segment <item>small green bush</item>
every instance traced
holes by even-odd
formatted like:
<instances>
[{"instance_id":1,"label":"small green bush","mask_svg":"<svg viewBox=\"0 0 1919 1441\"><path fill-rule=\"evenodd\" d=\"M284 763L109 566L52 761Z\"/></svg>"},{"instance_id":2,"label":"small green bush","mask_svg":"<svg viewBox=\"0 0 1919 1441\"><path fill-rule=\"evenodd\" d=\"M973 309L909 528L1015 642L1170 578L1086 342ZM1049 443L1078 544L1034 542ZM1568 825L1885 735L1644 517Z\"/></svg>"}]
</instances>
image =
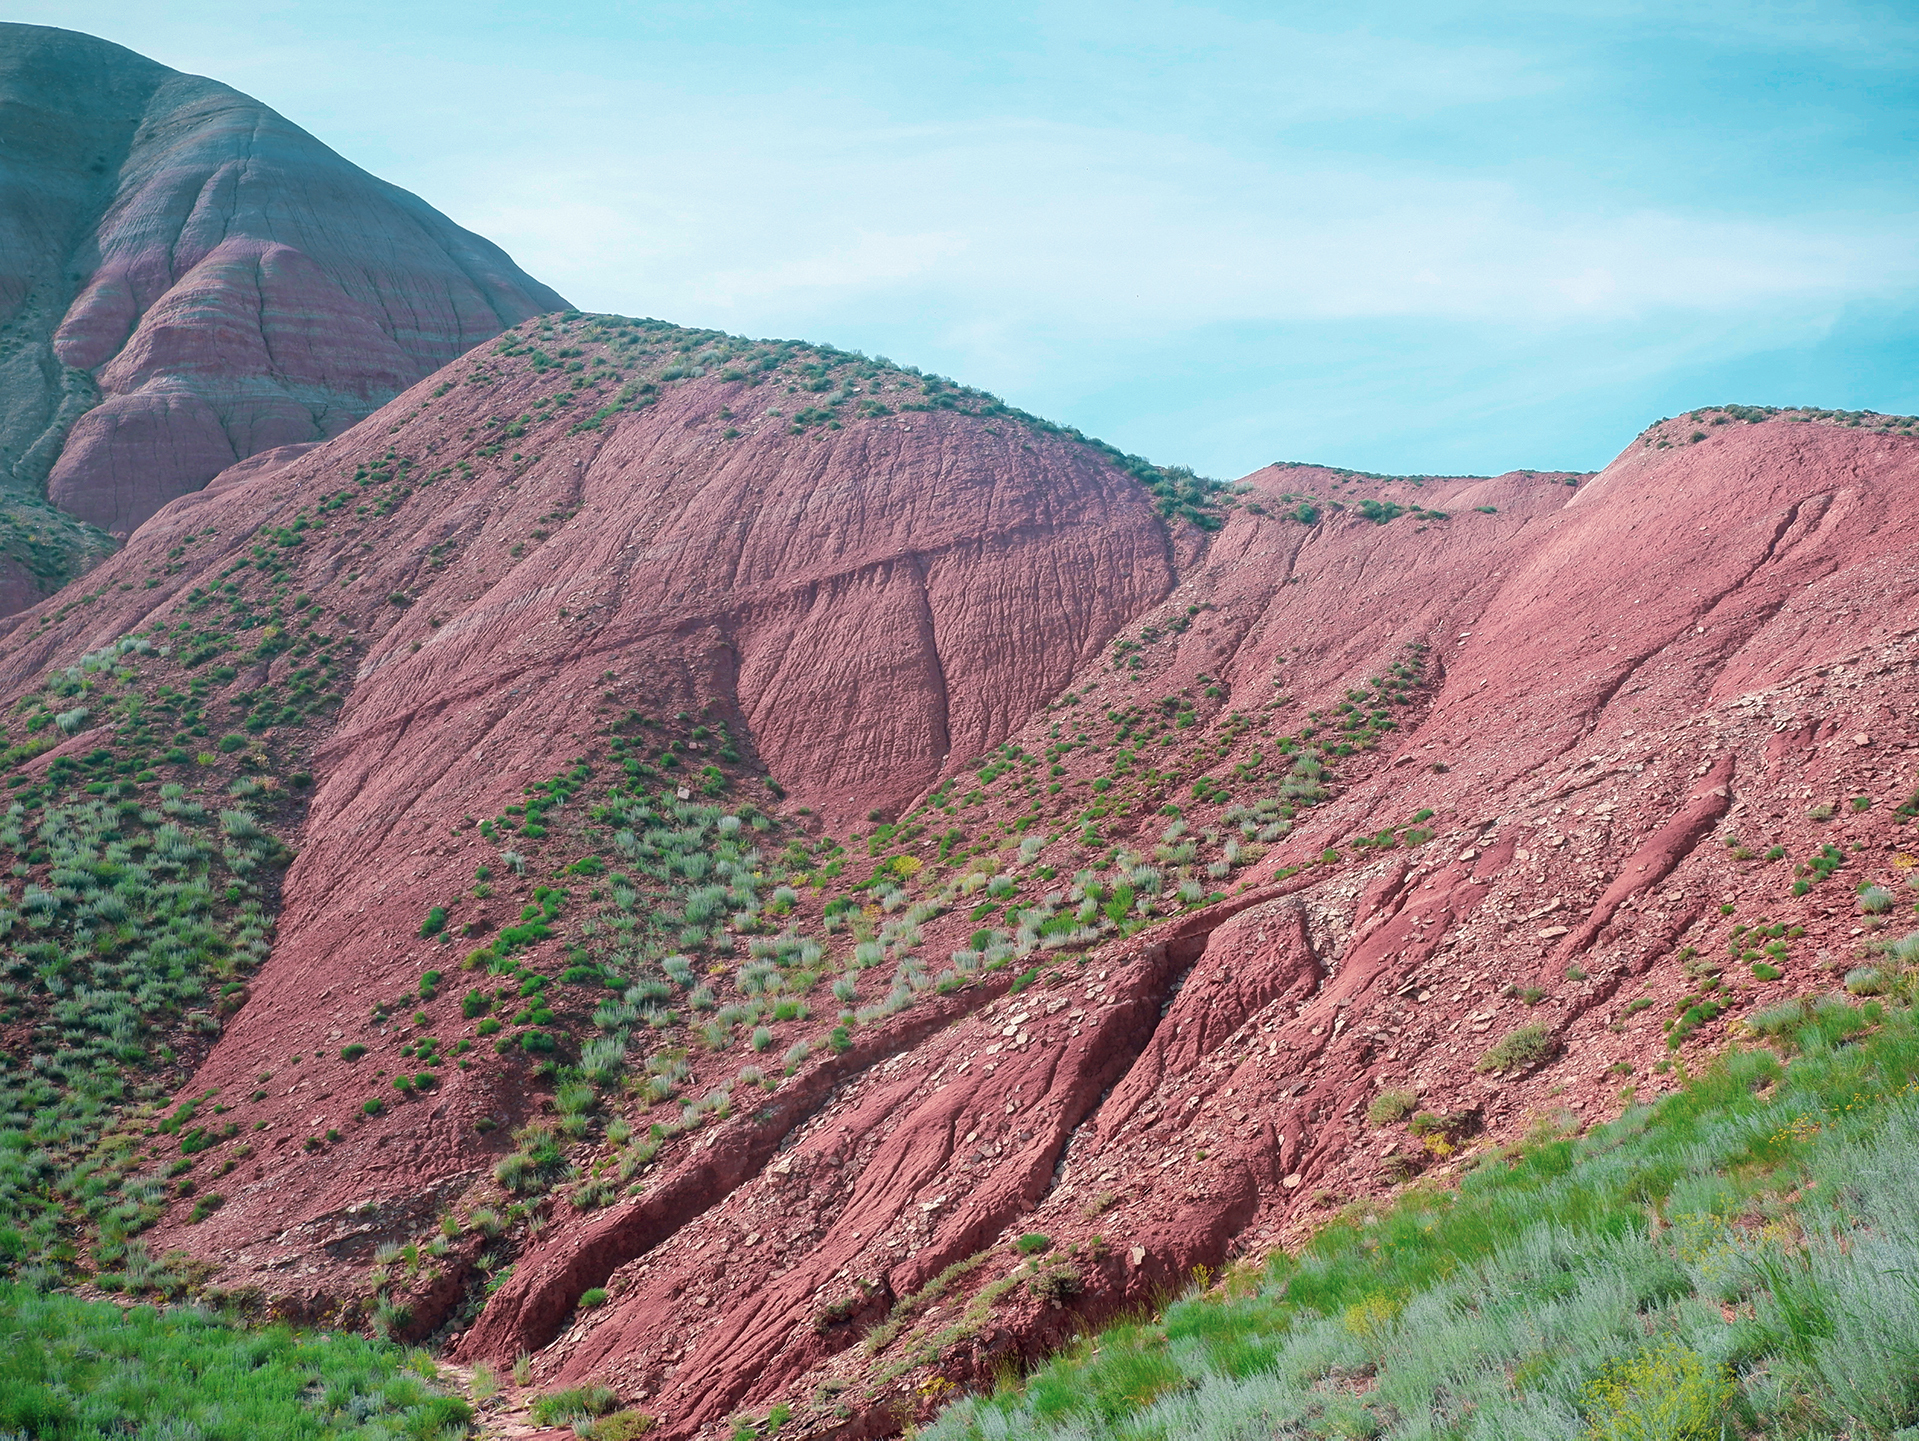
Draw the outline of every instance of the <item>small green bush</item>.
<instances>
[{"instance_id":1,"label":"small green bush","mask_svg":"<svg viewBox=\"0 0 1919 1441\"><path fill-rule=\"evenodd\" d=\"M1077 1294L1083 1289L1084 1281L1078 1271L1069 1266L1050 1266L1026 1278L1025 1284L1028 1291L1038 1299L1057 1303Z\"/></svg>"},{"instance_id":2,"label":"small green bush","mask_svg":"<svg viewBox=\"0 0 1919 1441\"><path fill-rule=\"evenodd\" d=\"M583 1292L579 1299L579 1306L584 1309L590 1309L600 1307L608 1301L608 1293L606 1289L601 1287L594 1287Z\"/></svg>"},{"instance_id":3,"label":"small green bush","mask_svg":"<svg viewBox=\"0 0 1919 1441\"><path fill-rule=\"evenodd\" d=\"M584 1441L638 1441L653 1429L654 1417L634 1409L629 1408L611 1413L591 1422L575 1424L575 1433ZM729 436L738 432L728 432Z\"/></svg>"},{"instance_id":4,"label":"small green bush","mask_svg":"<svg viewBox=\"0 0 1919 1441\"><path fill-rule=\"evenodd\" d=\"M1720 1441L1722 1426L1737 1389L1725 1367L1708 1363L1696 1350L1670 1338L1623 1360L1608 1364L1586 1388L1581 1400L1593 1423L1588 1435L1596 1441Z\"/></svg>"},{"instance_id":5,"label":"small green bush","mask_svg":"<svg viewBox=\"0 0 1919 1441\"><path fill-rule=\"evenodd\" d=\"M1410 1119L1408 1127L1411 1134L1431 1143L1434 1138L1454 1144L1474 1130L1478 1123L1477 1113L1470 1110L1450 1112L1434 1112L1421 1110Z\"/></svg>"},{"instance_id":6,"label":"small green bush","mask_svg":"<svg viewBox=\"0 0 1919 1441\"><path fill-rule=\"evenodd\" d=\"M245 748L247 742L245 738L237 734L228 734L219 741L218 748L221 752L232 753Z\"/></svg>"},{"instance_id":7,"label":"small green bush","mask_svg":"<svg viewBox=\"0 0 1919 1441\"><path fill-rule=\"evenodd\" d=\"M535 1398L528 1409L530 1417L537 1425L552 1426L572 1420L604 1416L617 1406L617 1395L606 1386L588 1385L566 1389Z\"/></svg>"},{"instance_id":8,"label":"small green bush","mask_svg":"<svg viewBox=\"0 0 1919 1441\"><path fill-rule=\"evenodd\" d=\"M1416 1093L1402 1089L1390 1089L1380 1092L1369 1105L1367 1111L1368 1120L1375 1125L1388 1125L1402 1120L1413 1113L1417 1105Z\"/></svg>"},{"instance_id":9,"label":"small green bush","mask_svg":"<svg viewBox=\"0 0 1919 1441\"><path fill-rule=\"evenodd\" d=\"M1023 1255L1034 1255L1046 1252L1053 1244L1051 1238L1043 1233L1033 1232L1024 1234L1017 1238L1014 1244L1016 1249Z\"/></svg>"},{"instance_id":10,"label":"small green bush","mask_svg":"<svg viewBox=\"0 0 1919 1441\"><path fill-rule=\"evenodd\" d=\"M1529 1023L1510 1032L1486 1052L1475 1065L1475 1070L1482 1073L1512 1069L1535 1064L1550 1055L1554 1047L1553 1037L1548 1027L1540 1023Z\"/></svg>"}]
</instances>

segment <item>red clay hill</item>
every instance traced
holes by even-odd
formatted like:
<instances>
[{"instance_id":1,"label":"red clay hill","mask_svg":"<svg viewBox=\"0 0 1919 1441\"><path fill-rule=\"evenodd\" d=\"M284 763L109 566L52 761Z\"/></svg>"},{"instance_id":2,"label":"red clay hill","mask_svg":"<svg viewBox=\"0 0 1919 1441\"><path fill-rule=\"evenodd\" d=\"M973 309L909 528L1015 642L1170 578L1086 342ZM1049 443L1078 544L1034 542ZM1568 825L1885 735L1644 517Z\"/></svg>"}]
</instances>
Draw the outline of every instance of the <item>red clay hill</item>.
<instances>
[{"instance_id":1,"label":"red clay hill","mask_svg":"<svg viewBox=\"0 0 1919 1441\"><path fill-rule=\"evenodd\" d=\"M948 383L833 351L587 316L523 324L319 448L258 458L164 509L82 584L15 620L1 644L18 883L12 944L31 957L9 1012L19 1046L93 1045L78 973L161 945L96 894L99 865L199 886L205 985L117 1036L132 1109L67 1143L64 1207L41 1224L71 1242L67 1273L124 1289L156 1259L265 1308L436 1341L464 1360L531 1358L532 1389L598 1379L670 1437L715 1436L783 1407L782 1435L893 1435L939 1398L1226 1262L1296 1240L1332 1209L1531 1129L1606 1119L1753 1016L1868 972L1880 928L1913 908L1918 809L1919 447L1905 421L1726 407L1654 425L1600 474L1391 478L1279 465L1222 488L1139 462Z\"/></svg>"},{"instance_id":2,"label":"red clay hill","mask_svg":"<svg viewBox=\"0 0 1919 1441\"><path fill-rule=\"evenodd\" d=\"M34 583L74 573L103 548L102 531L125 536L172 498L197 489L219 471L264 449L333 438L428 373L510 325L566 304L487 241L458 227L416 197L363 172L259 102L210 80L178 73L115 45L71 31L7 23L0 34L0 482L16 502L0 599L14 609L39 597ZM43 499L94 531L37 512Z\"/></svg>"}]
</instances>

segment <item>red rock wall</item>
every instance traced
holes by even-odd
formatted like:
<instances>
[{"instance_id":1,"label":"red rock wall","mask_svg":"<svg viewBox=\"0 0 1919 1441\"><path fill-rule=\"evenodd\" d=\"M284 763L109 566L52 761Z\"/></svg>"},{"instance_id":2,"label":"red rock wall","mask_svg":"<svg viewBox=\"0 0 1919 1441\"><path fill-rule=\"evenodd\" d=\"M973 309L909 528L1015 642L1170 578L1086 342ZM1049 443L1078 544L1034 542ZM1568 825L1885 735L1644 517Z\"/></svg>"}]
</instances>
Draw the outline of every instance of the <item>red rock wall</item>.
<instances>
[{"instance_id":1,"label":"red rock wall","mask_svg":"<svg viewBox=\"0 0 1919 1441\"><path fill-rule=\"evenodd\" d=\"M1350 784L1253 870L1244 896L1054 971L1020 998L983 997L974 1015L847 1092L798 1135L786 1158L629 1263L568 1278L613 1291L604 1309L528 1325L547 1270L517 1274L465 1341L466 1354L503 1356L537 1342L551 1383L603 1376L684 1437L800 1397L808 1434L885 1435L927 1409L928 1373L979 1383L1116 1310L1152 1304L1191 1274L1302 1236L1330 1206L1453 1162L1365 1111L1382 1088L1405 1087L1454 1127L1449 1145L1513 1135L1542 1115L1575 1126L1617 1113L1624 1083L1656 1094L1674 997L1691 988L1678 947L1722 953L1726 928L1761 914L1806 926L1785 982L1756 985L1741 966L1725 970L1736 1008L1822 988L1862 953L1849 884L1795 900L1790 866L1735 861L1718 832L1782 842L1799 859L1832 838L1861 852L1861 870L1896 886L1916 846L1887 808L1919 787L1919 527L1896 501L1919 466L1915 443L1773 421L1664 451L1653 435L1585 487L1528 475L1390 489L1453 519L1382 526L1334 514L1316 528L1241 511L1155 616L1211 605L1141 673L1092 666L1074 681L1101 707L1222 681L1234 708L1280 694L1322 707L1419 638L1433 645L1431 697L1393 746L1340 765ZM1029 1230L1071 1246L1083 1289L1059 1308L1016 1288L929 1366L913 1349L959 1322L968 1295L1019 1270L1009 1239ZM901 1335L868 1360L861 1337L943 1267L984 1250L987 1263L933 1304L901 1309ZM1546 1028L1553 1055L1501 1073L1474 1069L1495 1040L1529 1022ZM1373 860L1349 842L1431 807L1440 839ZM1806 818L1807 799L1839 790L1878 796L1874 809L1827 827ZM842 1325L818 1322L864 1276L881 1285ZM1250 478L1266 494L1304 488L1291 470ZM565 1225L539 1256L573 1252ZM1145 847L1165 821L1150 814L1137 825Z\"/></svg>"}]
</instances>

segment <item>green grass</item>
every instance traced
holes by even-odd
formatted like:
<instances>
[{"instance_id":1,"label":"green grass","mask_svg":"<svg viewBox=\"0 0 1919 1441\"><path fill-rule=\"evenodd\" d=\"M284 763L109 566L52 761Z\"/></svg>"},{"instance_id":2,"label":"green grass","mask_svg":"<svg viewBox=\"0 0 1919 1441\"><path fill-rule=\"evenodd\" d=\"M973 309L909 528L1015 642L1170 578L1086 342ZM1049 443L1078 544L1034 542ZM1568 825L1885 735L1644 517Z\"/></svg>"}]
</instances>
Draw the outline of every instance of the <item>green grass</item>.
<instances>
[{"instance_id":1,"label":"green grass","mask_svg":"<svg viewBox=\"0 0 1919 1441\"><path fill-rule=\"evenodd\" d=\"M440 1394L432 1383L433 1367L427 1355L344 1335L296 1333L283 1326L249 1330L197 1307L118 1307L0 1284L0 1332L9 1338L0 1352L0 1434L69 1441L137 1435L198 1438L202 1441L297 1441L302 1438L385 1438L430 1441L465 1436L472 1411L461 1398Z\"/></svg>"},{"instance_id":2,"label":"green grass","mask_svg":"<svg viewBox=\"0 0 1919 1441\"><path fill-rule=\"evenodd\" d=\"M1543 1130L1526 1145L1489 1154L1452 1189L1418 1188L1391 1205L1352 1207L1303 1249L1171 1304L1161 1316L1091 1335L1025 1380L955 1404L923 1435L940 1441L1112 1437L1131 1441L1257 1437L1533 1438L1696 1437L1892 1438L1919 1424L1919 1086L1919 1023L1913 1011L1832 1000L1772 1008L1766 1028L1775 1049L1732 1050L1677 1093L1574 1140Z\"/></svg>"},{"instance_id":3,"label":"green grass","mask_svg":"<svg viewBox=\"0 0 1919 1441\"><path fill-rule=\"evenodd\" d=\"M16 800L0 818L0 855L24 853L28 828L51 859L47 886L29 883L20 911L0 905L0 929L10 976L5 999L45 1018L30 1056L0 1056L0 1259L44 1256L57 1250L61 1225L77 1210L101 1230L100 1261L117 1263L122 1241L158 1218L160 1198L150 1186L127 1191L121 1184L134 1167L134 1136L122 1134L103 1148L95 1145L128 1099L154 1099L165 1091L147 1075L170 1061L162 1025L196 1009L211 1026L210 997L254 968L267 952L272 922L257 892L234 904L236 876L263 863L269 841L253 836L221 846L207 827L193 828L182 802L166 801L177 817L89 798L32 811ZM200 1138L210 1145L230 1139L223 1127Z\"/></svg>"},{"instance_id":4,"label":"green grass","mask_svg":"<svg viewBox=\"0 0 1919 1441\"><path fill-rule=\"evenodd\" d=\"M606 1415L617 1405L617 1397L610 1389L595 1384L561 1390L537 1397L529 1405L529 1415L537 1425L555 1425L572 1419Z\"/></svg>"}]
</instances>

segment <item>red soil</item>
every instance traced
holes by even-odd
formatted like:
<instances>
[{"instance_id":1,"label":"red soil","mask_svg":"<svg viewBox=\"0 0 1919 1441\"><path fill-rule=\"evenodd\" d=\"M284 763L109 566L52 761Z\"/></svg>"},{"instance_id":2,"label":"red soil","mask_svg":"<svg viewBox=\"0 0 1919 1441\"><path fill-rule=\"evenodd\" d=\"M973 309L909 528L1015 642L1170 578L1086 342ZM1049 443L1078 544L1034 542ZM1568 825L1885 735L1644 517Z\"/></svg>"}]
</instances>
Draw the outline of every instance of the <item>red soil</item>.
<instances>
[{"instance_id":1,"label":"red soil","mask_svg":"<svg viewBox=\"0 0 1919 1441\"><path fill-rule=\"evenodd\" d=\"M535 422L514 465L479 448L554 381L483 357L414 390L337 440L168 506L88 582L101 598L54 623L23 615L0 650L6 696L85 648L173 615L178 596L392 447L432 477L389 515L339 516L301 548L302 581L365 646L342 717L310 762L317 777L270 960L191 1087L236 1096L271 1070L274 1095L242 1112L275 1137L214 1217L191 1227L177 1206L157 1237L217 1263L218 1279L311 1313L364 1302L367 1252L486 1196L504 1142L471 1122L534 1116L543 1102L524 1071L483 1051L432 1099L348 1126L366 1082L335 1057L344 1040L390 1038L367 1014L445 953L416 934L425 907L464 888L486 850L466 825L595 747L610 705L735 717L798 827L897 815L1009 737L1033 753L1084 730L1054 792L1003 787L963 813L971 830L1036 813L1040 855L997 862L1041 889L1121 841L1150 853L1175 801L1196 834L1227 824L1191 783L1209 775L1247 799L1277 784L1233 779L1314 720L1327 744L1342 696L1412 655L1421 679L1380 745L1333 760L1334 794L1232 875L1227 897L1080 954L1040 953L1030 986L997 972L870 1028L666 1156L637 1196L585 1213L556 1202L454 1354L500 1361L530 1349L541 1384L602 1378L674 1437L727 1434L726 1417L790 1402L793 1434L887 1435L961 1385L1234 1259L1299 1239L1333 1207L1545 1122L1579 1127L1671 1083L1663 1023L1698 982L1682 946L1710 959L1759 916L1805 928L1773 983L1724 966L1733 1011L1827 989L1873 938L1851 889L1881 880L1910 906L1914 835L1893 809L1918 787L1919 443L1807 422L1655 427L1593 479L1533 474L1384 483L1306 467L1261 470L1216 535L1168 530L1137 485L1084 446L1011 420L935 412L870 417L799 435L761 409L772 395L709 374L586 433ZM1192 710L1107 792L1091 786L1119 748L1102 713L1166 696ZM1449 1119L1435 1145L1365 1115L1388 1086ZM414 1302L422 1330L457 1306L472 1240ZM1497 1070L1475 1066L1496 1040L1528 1023L1544 1028L1547 1053ZM1846 856L1838 877L1794 898L1791 865L1831 842ZM963 945L969 918L959 909L926 924L927 952ZM1447 514L1360 519L1358 496ZM1052 1241L1039 1276L1010 1244L1027 1231ZM1106 794L1102 839L1080 844L1081 817ZM347 1137L309 1155L297 1140L332 1124ZM1688 1058L1725 1042L1723 1021L1679 1049ZM1321 497L1315 525L1289 515L1298 494ZM1391 848L1352 845L1392 826Z\"/></svg>"}]
</instances>

